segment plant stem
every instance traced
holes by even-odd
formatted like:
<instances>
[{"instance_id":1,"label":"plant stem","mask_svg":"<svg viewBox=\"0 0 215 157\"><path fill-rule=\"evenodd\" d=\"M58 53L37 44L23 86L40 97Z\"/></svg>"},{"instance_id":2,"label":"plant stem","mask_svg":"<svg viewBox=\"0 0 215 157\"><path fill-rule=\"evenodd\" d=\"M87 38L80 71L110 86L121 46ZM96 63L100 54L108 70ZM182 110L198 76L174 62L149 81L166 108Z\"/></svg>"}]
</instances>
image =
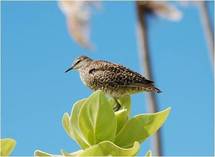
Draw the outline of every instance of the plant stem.
<instances>
[{"instance_id":1,"label":"plant stem","mask_svg":"<svg viewBox=\"0 0 215 157\"><path fill-rule=\"evenodd\" d=\"M210 22L209 15L206 3L206 1L199 1L198 4L199 4L199 8L201 19L202 24L204 31L205 37L207 41L208 48L209 54L211 61L213 67L214 63L214 42L213 33Z\"/></svg>"},{"instance_id":2,"label":"plant stem","mask_svg":"<svg viewBox=\"0 0 215 157\"><path fill-rule=\"evenodd\" d=\"M139 44L139 56L141 64L144 68L146 78L152 80L153 80L153 78L151 62L148 45L147 35L146 24L145 15L145 11L143 7L136 2L137 20L137 32ZM161 142L160 131L158 131L152 138L153 151L153 155L156 156L162 156ZM151 93L147 93L148 103L148 110L153 113L157 111L157 103L155 94Z\"/></svg>"}]
</instances>

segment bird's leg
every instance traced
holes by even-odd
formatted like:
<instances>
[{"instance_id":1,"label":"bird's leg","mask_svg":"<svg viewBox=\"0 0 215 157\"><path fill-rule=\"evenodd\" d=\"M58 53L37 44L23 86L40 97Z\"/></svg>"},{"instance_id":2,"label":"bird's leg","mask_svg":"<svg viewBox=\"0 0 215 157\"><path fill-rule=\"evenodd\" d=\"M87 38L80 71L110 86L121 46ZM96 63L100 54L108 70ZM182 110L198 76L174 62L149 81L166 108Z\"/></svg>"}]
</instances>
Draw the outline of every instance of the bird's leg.
<instances>
[{"instance_id":1,"label":"bird's leg","mask_svg":"<svg viewBox=\"0 0 215 157\"><path fill-rule=\"evenodd\" d=\"M121 108L121 104L119 102L115 97L114 99L116 103L116 104L113 109L115 112L119 110Z\"/></svg>"}]
</instances>

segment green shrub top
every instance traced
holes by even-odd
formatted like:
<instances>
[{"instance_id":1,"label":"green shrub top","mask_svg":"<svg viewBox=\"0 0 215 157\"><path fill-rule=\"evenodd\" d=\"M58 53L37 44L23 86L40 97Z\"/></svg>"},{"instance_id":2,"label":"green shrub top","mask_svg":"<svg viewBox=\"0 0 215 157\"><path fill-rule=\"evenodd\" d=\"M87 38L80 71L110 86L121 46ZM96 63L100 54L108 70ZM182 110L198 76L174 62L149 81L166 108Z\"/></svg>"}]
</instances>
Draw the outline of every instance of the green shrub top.
<instances>
[{"instance_id":1,"label":"green shrub top","mask_svg":"<svg viewBox=\"0 0 215 157\"><path fill-rule=\"evenodd\" d=\"M88 98L77 101L73 106L71 114L65 112L62 119L62 123L65 130L69 137L76 141L80 146L82 150L72 153L68 153L62 150L61 155L72 156L135 156L138 152L140 148L140 143L144 142L148 137L152 135L162 126L169 114L171 108L168 108L160 112L155 113L141 114L130 118L130 111L131 103L130 96L123 97L119 99L120 104L124 107L122 109L116 112L113 111L113 107L114 103L113 99L107 98L102 91L97 91L88 97ZM35 150L35 156L43 156L45 155L52 156L52 155L39 150ZM150 156L151 152L147 152L147 156Z\"/></svg>"}]
</instances>

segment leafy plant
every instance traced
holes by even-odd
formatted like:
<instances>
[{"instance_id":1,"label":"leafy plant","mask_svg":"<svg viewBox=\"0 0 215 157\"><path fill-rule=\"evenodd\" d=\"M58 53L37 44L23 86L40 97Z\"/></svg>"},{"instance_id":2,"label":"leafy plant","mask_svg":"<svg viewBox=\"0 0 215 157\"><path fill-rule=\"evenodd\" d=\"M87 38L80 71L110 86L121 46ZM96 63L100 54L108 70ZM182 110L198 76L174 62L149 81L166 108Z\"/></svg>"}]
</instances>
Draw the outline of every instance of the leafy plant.
<instances>
[{"instance_id":1,"label":"leafy plant","mask_svg":"<svg viewBox=\"0 0 215 157\"><path fill-rule=\"evenodd\" d=\"M123 107L120 111L114 112L113 109L114 101L106 97L102 91L95 91L92 95L85 99L80 100L75 103L71 112L71 114L67 113L64 114L62 120L62 124L65 130L69 137L76 141L80 146L82 150L72 153L68 153L62 150L61 154L65 156L130 156L135 156L138 152L140 148L140 144L145 141L148 137L152 135L162 126L169 114L171 108L168 108L160 112L156 113L141 114L134 117L130 118L130 113L131 101L129 96L123 97L119 100ZM52 156L54 155L38 150L35 151L35 156ZM145 156L151 156L150 150Z\"/></svg>"},{"instance_id":2,"label":"leafy plant","mask_svg":"<svg viewBox=\"0 0 215 157\"><path fill-rule=\"evenodd\" d=\"M9 138L4 138L6 139L0 139L0 156L9 156L12 152L15 147L16 143L17 142L13 139Z\"/></svg>"},{"instance_id":3,"label":"leafy plant","mask_svg":"<svg viewBox=\"0 0 215 157\"><path fill-rule=\"evenodd\" d=\"M145 157L151 157L152 156L152 152L149 150L145 155Z\"/></svg>"}]
</instances>

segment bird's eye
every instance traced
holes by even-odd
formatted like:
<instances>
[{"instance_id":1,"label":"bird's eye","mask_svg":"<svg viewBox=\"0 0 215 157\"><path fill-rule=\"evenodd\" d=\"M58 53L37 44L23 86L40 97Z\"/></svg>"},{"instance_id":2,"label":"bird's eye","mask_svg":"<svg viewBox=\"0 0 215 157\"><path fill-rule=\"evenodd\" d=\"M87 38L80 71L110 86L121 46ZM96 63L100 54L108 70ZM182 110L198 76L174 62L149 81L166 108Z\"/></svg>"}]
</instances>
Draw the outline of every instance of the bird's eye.
<instances>
[{"instance_id":1,"label":"bird's eye","mask_svg":"<svg viewBox=\"0 0 215 157\"><path fill-rule=\"evenodd\" d=\"M78 62L79 64L81 60L78 60L76 63L77 66Z\"/></svg>"}]
</instances>

